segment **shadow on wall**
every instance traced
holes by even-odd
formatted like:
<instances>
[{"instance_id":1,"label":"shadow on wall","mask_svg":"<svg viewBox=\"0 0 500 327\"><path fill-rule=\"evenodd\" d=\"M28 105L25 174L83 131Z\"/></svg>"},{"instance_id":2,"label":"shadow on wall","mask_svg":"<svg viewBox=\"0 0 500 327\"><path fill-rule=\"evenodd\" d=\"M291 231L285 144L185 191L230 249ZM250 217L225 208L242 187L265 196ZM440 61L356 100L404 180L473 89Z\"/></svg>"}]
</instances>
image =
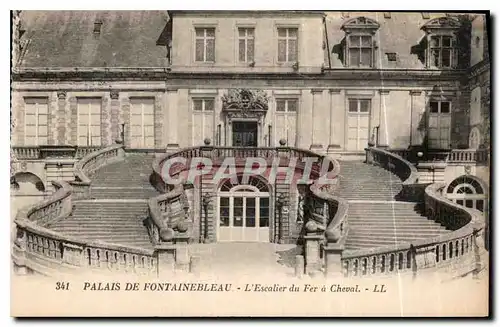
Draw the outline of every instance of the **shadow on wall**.
<instances>
[{"instance_id":1,"label":"shadow on wall","mask_svg":"<svg viewBox=\"0 0 500 327\"><path fill-rule=\"evenodd\" d=\"M340 43L333 45L332 50L332 54L336 54L338 58L341 62L344 66L345 65L344 50L346 46L346 38L344 37L341 41Z\"/></svg>"},{"instance_id":2,"label":"shadow on wall","mask_svg":"<svg viewBox=\"0 0 500 327\"><path fill-rule=\"evenodd\" d=\"M15 174L11 180L11 189L16 191L16 195L31 194L36 194L41 192L45 192L45 186L41 179L36 175L32 173L28 172L21 172Z\"/></svg>"}]
</instances>

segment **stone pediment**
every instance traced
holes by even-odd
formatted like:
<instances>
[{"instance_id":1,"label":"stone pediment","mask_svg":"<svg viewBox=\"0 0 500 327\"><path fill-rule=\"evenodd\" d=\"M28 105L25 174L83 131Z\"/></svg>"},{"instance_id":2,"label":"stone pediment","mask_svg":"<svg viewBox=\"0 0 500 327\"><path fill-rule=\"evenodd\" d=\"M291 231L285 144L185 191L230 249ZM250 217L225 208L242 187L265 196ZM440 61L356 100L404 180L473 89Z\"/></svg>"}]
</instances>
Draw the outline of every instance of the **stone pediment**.
<instances>
[{"instance_id":1,"label":"stone pediment","mask_svg":"<svg viewBox=\"0 0 500 327\"><path fill-rule=\"evenodd\" d=\"M429 21L424 25L423 25L421 29L425 31L435 29L457 29L460 27L460 23L457 19L450 17L438 17L440 18L436 18Z\"/></svg>"},{"instance_id":2,"label":"stone pediment","mask_svg":"<svg viewBox=\"0 0 500 327\"><path fill-rule=\"evenodd\" d=\"M237 89L229 89L227 93L222 96L222 111L226 114L228 118L259 118L265 115L268 109L268 96L263 90Z\"/></svg>"},{"instance_id":3,"label":"stone pediment","mask_svg":"<svg viewBox=\"0 0 500 327\"><path fill-rule=\"evenodd\" d=\"M359 29L370 29L374 30L379 29L380 25L378 22L372 19L365 17L361 16L359 17L355 17L351 19L350 19L343 24L341 28L342 30Z\"/></svg>"}]
</instances>

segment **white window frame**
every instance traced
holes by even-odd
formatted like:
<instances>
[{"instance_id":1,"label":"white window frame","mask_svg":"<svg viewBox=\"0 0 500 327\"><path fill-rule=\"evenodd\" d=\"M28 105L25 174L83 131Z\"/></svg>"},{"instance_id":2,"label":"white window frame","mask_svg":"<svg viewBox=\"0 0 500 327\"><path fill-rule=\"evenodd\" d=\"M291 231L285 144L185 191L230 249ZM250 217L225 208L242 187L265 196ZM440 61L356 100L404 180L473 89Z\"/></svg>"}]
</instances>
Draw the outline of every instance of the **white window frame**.
<instances>
[{"instance_id":1,"label":"white window frame","mask_svg":"<svg viewBox=\"0 0 500 327\"><path fill-rule=\"evenodd\" d=\"M102 135L101 131L102 125L101 127L102 121L102 98L98 97L78 97L77 100L77 146L102 146ZM98 140L99 140L98 144L93 144L92 138L92 134L90 132L92 126L91 121L92 114L90 108L88 112L88 122L86 127L87 131L87 144L79 144L80 134L80 117L81 115L79 110L80 106L79 101L82 100L98 100L100 104L99 121L99 131ZM89 142L90 139L90 144Z\"/></svg>"},{"instance_id":2,"label":"white window frame","mask_svg":"<svg viewBox=\"0 0 500 327\"><path fill-rule=\"evenodd\" d=\"M215 63L216 59L216 35L217 31L215 26L194 26L194 61L197 63ZM197 40L203 40L203 60L197 60L196 53L197 55ZM208 44L207 40L213 40L213 60L207 60L207 50ZM214 31L214 36L207 36L207 30L211 29ZM203 30L203 36L197 36L197 30Z\"/></svg>"},{"instance_id":3,"label":"white window frame","mask_svg":"<svg viewBox=\"0 0 500 327\"><path fill-rule=\"evenodd\" d=\"M299 48L300 50L299 41L299 35L300 31L298 26L277 26L276 30L278 43L277 44L277 63L294 63L299 62ZM289 55L289 46L290 40L296 40L296 50L295 48L296 56L296 60L290 60ZM280 60L279 48L279 44L280 40L285 40L285 60ZM293 37L289 36L291 29L296 30L297 37ZM286 35L281 37L279 31L282 29L286 30Z\"/></svg>"},{"instance_id":4,"label":"white window frame","mask_svg":"<svg viewBox=\"0 0 500 327\"><path fill-rule=\"evenodd\" d=\"M452 101L448 99L436 99L430 98L428 104L428 109L429 119L427 123L428 138L429 148L436 149L446 149L450 148L451 136L451 121L452 105ZM438 124L437 128L439 132L440 137L438 143L439 141L440 146L436 146L431 142L430 131L430 121L431 117L437 118ZM441 137L441 129L442 119L450 119L450 124L449 131L447 137L447 147L442 147L443 140ZM441 113L441 104L445 102L449 103L449 113ZM438 102L438 112L436 113L431 112L431 102Z\"/></svg>"},{"instance_id":5,"label":"white window frame","mask_svg":"<svg viewBox=\"0 0 500 327\"><path fill-rule=\"evenodd\" d=\"M348 67L359 68L375 68L375 50L376 48L373 33L368 33L358 32L356 33L351 33L346 36L346 43L345 60ZM367 49L370 48L370 64L366 65L361 65L361 57L362 49ZM355 64L351 62L351 49L359 49L359 63ZM354 37L360 37L360 42L358 46L351 46L351 39ZM363 37L370 37L370 46L363 46L361 41Z\"/></svg>"},{"instance_id":6,"label":"white window frame","mask_svg":"<svg viewBox=\"0 0 500 327\"><path fill-rule=\"evenodd\" d=\"M237 29L237 38L238 42L237 49L237 61L240 63L250 63L255 62L255 27L239 26ZM249 40L253 40L253 46L252 53L253 51L253 56L252 60L248 60L248 53L249 47L248 42ZM241 60L239 55L240 53L240 41L243 40L244 42L244 51L245 57L243 61ZM245 35L244 36L240 36L240 30L244 30L245 31ZM252 36L249 36L248 33L249 30L252 30L253 34Z\"/></svg>"},{"instance_id":7,"label":"white window frame","mask_svg":"<svg viewBox=\"0 0 500 327\"><path fill-rule=\"evenodd\" d=\"M298 97L288 96L283 96L281 97L276 97L275 101L276 105L275 110L276 114L290 114L294 115L299 113L300 107L300 102ZM288 111L289 101L295 101L296 103L296 111ZM278 102L281 101L285 101L285 111L278 111Z\"/></svg>"},{"instance_id":8,"label":"white window frame","mask_svg":"<svg viewBox=\"0 0 500 327\"><path fill-rule=\"evenodd\" d=\"M153 143L152 147L154 147L155 138L154 129L154 124L155 98L153 97L140 97L138 98L131 98L131 108L129 114L130 120L130 127L132 124L132 113L133 115L132 106L132 102L135 101L148 100L153 102L153 114L152 112L153 120L152 119L153 123L152 125L146 125L144 117L145 117L144 110L144 102L141 103L141 124L140 124L142 140L141 138L141 146L138 148L147 148L146 143L146 139L145 126L151 126L152 126L153 130ZM130 140L131 144L132 142L132 134L131 130L129 134Z\"/></svg>"},{"instance_id":9,"label":"white window frame","mask_svg":"<svg viewBox=\"0 0 500 327\"><path fill-rule=\"evenodd\" d=\"M193 113L214 113L215 111L215 105L216 101L215 97L207 96L193 96L191 100L191 108ZM195 110L195 101L202 101L202 110ZM206 110L206 101L212 101L213 105L211 110Z\"/></svg>"},{"instance_id":10,"label":"white window frame","mask_svg":"<svg viewBox=\"0 0 500 327\"><path fill-rule=\"evenodd\" d=\"M445 70L455 68L457 63L457 43L456 36L451 32L449 33L429 33L427 36L428 40L427 59L427 66L430 68L441 69ZM449 66L443 66L443 50L449 50ZM437 49L439 52L439 61L438 65L434 65L434 59L433 50ZM443 37L450 37L450 46L443 46ZM432 42L433 38L439 38L439 46L433 46Z\"/></svg>"},{"instance_id":11,"label":"white window frame","mask_svg":"<svg viewBox=\"0 0 500 327\"><path fill-rule=\"evenodd\" d=\"M24 145L36 146L43 145L47 145L49 136L49 114L50 116L49 107L49 101L48 97L25 97L24 100L25 107L24 114ZM35 103L35 127L34 125L35 131L35 140L34 144L27 144L27 120L26 118L28 115L26 108L27 101L31 101ZM47 133L45 137L47 141L44 143L40 143L39 138L40 138L39 129L40 124L39 120L40 115L46 115L46 119ZM39 106L44 100L45 104L47 107L47 114L39 114L40 109Z\"/></svg>"}]
</instances>

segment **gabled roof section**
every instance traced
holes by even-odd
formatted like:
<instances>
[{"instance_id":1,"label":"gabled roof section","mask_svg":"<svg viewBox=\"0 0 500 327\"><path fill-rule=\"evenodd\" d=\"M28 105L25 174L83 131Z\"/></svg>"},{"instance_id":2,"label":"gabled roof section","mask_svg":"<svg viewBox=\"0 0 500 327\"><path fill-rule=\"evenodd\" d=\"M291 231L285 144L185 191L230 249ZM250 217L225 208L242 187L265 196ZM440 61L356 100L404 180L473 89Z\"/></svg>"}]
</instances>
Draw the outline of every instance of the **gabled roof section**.
<instances>
[{"instance_id":1,"label":"gabled roof section","mask_svg":"<svg viewBox=\"0 0 500 327\"><path fill-rule=\"evenodd\" d=\"M456 29L460 28L460 23L456 18L450 17L439 17L433 19L429 21L420 28L425 31L426 31L434 29Z\"/></svg>"},{"instance_id":2,"label":"gabled roof section","mask_svg":"<svg viewBox=\"0 0 500 327\"><path fill-rule=\"evenodd\" d=\"M341 29L343 30L356 29L378 29L381 25L376 21L372 19L362 16L358 17L355 17L348 20L343 24L342 23Z\"/></svg>"},{"instance_id":3,"label":"gabled roof section","mask_svg":"<svg viewBox=\"0 0 500 327\"><path fill-rule=\"evenodd\" d=\"M43 67L52 68L75 67L164 67L167 63L167 49L165 45L169 41L161 39L168 37L166 28L169 17L166 11L23 11L21 16L22 24L26 31L22 38L28 42L19 63L19 67ZM100 23L99 33L96 33L96 23Z\"/></svg>"}]
</instances>

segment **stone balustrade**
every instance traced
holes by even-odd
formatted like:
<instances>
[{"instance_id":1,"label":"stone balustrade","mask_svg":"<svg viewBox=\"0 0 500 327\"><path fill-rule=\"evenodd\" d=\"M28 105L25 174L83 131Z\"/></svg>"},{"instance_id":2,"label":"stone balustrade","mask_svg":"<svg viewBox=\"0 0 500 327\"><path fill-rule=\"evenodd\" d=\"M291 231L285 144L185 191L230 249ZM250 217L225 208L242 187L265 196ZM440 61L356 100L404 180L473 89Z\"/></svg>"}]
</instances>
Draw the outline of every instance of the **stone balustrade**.
<instances>
[{"instance_id":1,"label":"stone balustrade","mask_svg":"<svg viewBox=\"0 0 500 327\"><path fill-rule=\"evenodd\" d=\"M441 151L432 151L422 152L422 157L417 157L417 150L401 149L390 149L390 152L399 156L410 162L415 163L419 161L437 161L449 163L456 163L483 164L487 162L489 153L487 149L454 149L445 152Z\"/></svg>"},{"instance_id":2,"label":"stone balustrade","mask_svg":"<svg viewBox=\"0 0 500 327\"><path fill-rule=\"evenodd\" d=\"M415 276L422 270L432 268L439 269L450 266L451 262L462 264L461 270L465 272L477 272L481 265L480 253L484 245L484 224L481 213L477 210L458 205L444 197L440 191L446 186L442 184L431 184L426 187L424 194L412 192L412 199L424 201L427 217L445 226L450 232L433 238L421 240L410 244L405 242L394 245L364 250L346 250L342 252L342 259L343 275L347 277L370 275L391 274L397 272L410 272ZM407 185L411 186L415 185L414 168L410 163L399 156L380 149L368 148L367 153L367 161L379 165L396 173ZM408 165L405 170L404 165Z\"/></svg>"},{"instance_id":3,"label":"stone balustrade","mask_svg":"<svg viewBox=\"0 0 500 327\"><path fill-rule=\"evenodd\" d=\"M12 146L12 149L16 159L21 160L31 160L40 159L40 148L37 146Z\"/></svg>"},{"instance_id":4,"label":"stone balustrade","mask_svg":"<svg viewBox=\"0 0 500 327\"><path fill-rule=\"evenodd\" d=\"M16 159L21 160L36 160L43 159L47 157L68 157L69 154L71 158L80 159L91 153L95 152L103 148L100 146L12 146L13 153L15 154Z\"/></svg>"}]
</instances>

